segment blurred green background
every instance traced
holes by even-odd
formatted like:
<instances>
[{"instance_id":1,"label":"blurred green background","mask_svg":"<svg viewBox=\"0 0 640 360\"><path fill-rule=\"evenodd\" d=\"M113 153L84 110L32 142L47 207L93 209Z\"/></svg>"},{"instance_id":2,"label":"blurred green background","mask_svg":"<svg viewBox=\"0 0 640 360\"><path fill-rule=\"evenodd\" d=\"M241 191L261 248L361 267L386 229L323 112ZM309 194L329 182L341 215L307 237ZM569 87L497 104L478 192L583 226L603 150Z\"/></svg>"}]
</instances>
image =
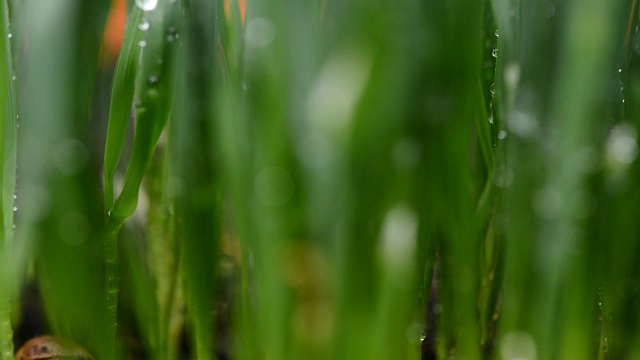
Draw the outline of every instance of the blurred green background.
<instances>
[{"instance_id":1,"label":"blurred green background","mask_svg":"<svg viewBox=\"0 0 640 360\"><path fill-rule=\"evenodd\" d=\"M640 6L636 0L132 0L1 0L0 5L0 301L0 360L8 360L32 336L51 334L77 342L100 360L129 359L368 359L640 359L640 169L637 140L640 123Z\"/></svg>"}]
</instances>

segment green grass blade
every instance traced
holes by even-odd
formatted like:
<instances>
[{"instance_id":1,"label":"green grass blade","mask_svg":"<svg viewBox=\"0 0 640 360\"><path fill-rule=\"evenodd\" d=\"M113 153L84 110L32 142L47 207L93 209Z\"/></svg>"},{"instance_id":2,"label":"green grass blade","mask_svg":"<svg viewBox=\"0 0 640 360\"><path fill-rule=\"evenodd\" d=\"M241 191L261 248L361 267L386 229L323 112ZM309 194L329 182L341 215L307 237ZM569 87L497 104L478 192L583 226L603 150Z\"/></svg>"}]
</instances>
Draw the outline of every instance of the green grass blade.
<instances>
[{"instance_id":1,"label":"green grass blade","mask_svg":"<svg viewBox=\"0 0 640 360\"><path fill-rule=\"evenodd\" d=\"M138 42L138 46L142 48L140 52L140 63L137 75L135 100L136 124L132 153L129 161L122 191L118 196L109 214L109 223L114 224L119 224L134 213L137 202L139 188L158 140L168 119L173 95L172 91L174 82L173 75L174 40L176 29L172 11L176 11L177 7L161 2L158 8L145 14L142 20L149 22L149 28L142 39Z\"/></svg>"},{"instance_id":2,"label":"green grass blade","mask_svg":"<svg viewBox=\"0 0 640 360\"><path fill-rule=\"evenodd\" d=\"M599 137L600 142L598 150L603 153L603 168L594 177L598 180L590 182L591 196L599 205L590 219L593 219L587 230L589 240L594 248L594 263L598 264L599 292L599 314L603 314L599 321L601 359L609 359L638 356L637 333L640 323L633 304L636 300L633 284L628 281L637 274L638 254L637 234L640 229L636 222L628 222L629 217L638 213L638 168L639 164L637 159L630 164L621 163L612 153L613 145L624 139L634 139L639 125L640 89L637 45L638 37L637 31L632 31L638 24L637 12L638 8L637 0L622 5L625 9L618 14L619 18L628 17L626 28L621 30L621 22L617 27L618 39L624 39L624 45L617 41L618 48L625 47L624 59L619 55L617 60L618 70L610 71L610 78L622 85L607 95L611 101L607 103L603 112L605 118L613 120L611 124L602 125L600 129L611 130L608 134L601 133Z\"/></svg>"},{"instance_id":3,"label":"green grass blade","mask_svg":"<svg viewBox=\"0 0 640 360\"><path fill-rule=\"evenodd\" d=\"M209 1L191 1L184 3L184 31L180 33L181 48L175 110L172 116L170 139L173 165L171 169L175 175L174 199L177 219L176 232L181 241L182 268L189 314L191 321L197 359L206 360L214 358L213 351L216 334L214 330L214 291L219 285L215 283L220 238L222 233L220 225L222 203L217 184L217 164L214 157L213 129L216 111L214 94L216 75L217 38L216 21L216 4Z\"/></svg>"},{"instance_id":4,"label":"green grass blade","mask_svg":"<svg viewBox=\"0 0 640 360\"><path fill-rule=\"evenodd\" d=\"M143 32L139 28L143 14L142 10L136 6L134 6L129 18L126 32L116 66L114 77L109 114L109 118L105 148L104 167L105 209L109 210L113 204L113 178L122 153L126 136L126 130L130 117L140 50L139 42Z\"/></svg>"},{"instance_id":5,"label":"green grass blade","mask_svg":"<svg viewBox=\"0 0 640 360\"><path fill-rule=\"evenodd\" d=\"M23 4L20 10L20 35L19 56L23 77L21 83L21 112L24 116L20 128L18 162L20 169L17 227L18 253L34 253L38 277L49 322L54 333L81 343L94 353L102 352L104 331L103 310L101 285L102 272L99 249L103 230L100 206L99 176L96 166L90 161L92 148L87 137L101 35L108 8L107 1L85 2L68 0L53 4L46 1L36 1Z\"/></svg>"},{"instance_id":6,"label":"green grass blade","mask_svg":"<svg viewBox=\"0 0 640 360\"><path fill-rule=\"evenodd\" d=\"M2 179L2 215L3 213L2 225L5 246L10 246L13 238L14 200L16 169L16 160L17 132L16 128L17 118L16 78L14 78L13 53L10 38L6 35L11 33L9 25L7 2L3 2L2 7L2 31L0 31L0 35L3 39L1 42L2 51L0 51L0 66L3 70L0 73L0 77L5 85L0 93L0 99L6 99L5 112L3 115L1 138L3 139L2 144L1 157L3 159L3 166L0 178Z\"/></svg>"},{"instance_id":7,"label":"green grass blade","mask_svg":"<svg viewBox=\"0 0 640 360\"><path fill-rule=\"evenodd\" d=\"M473 183L470 144L474 121L484 121L478 118L478 104L482 103L482 90L477 87L482 56L482 36L483 4L480 0L465 4L435 3L427 5L422 15L435 44L453 44L451 49L429 52L425 58L426 67L420 93L429 105L419 119L424 121L426 162L430 172L424 185L432 205L439 253L442 263L439 294L442 305L442 313L439 325L439 357L446 358L451 350L455 350L457 357L468 359L480 359L480 336L477 310L479 275L475 270L478 264L479 242L479 225L474 217L473 188L479 188Z\"/></svg>"},{"instance_id":8,"label":"green grass blade","mask_svg":"<svg viewBox=\"0 0 640 360\"><path fill-rule=\"evenodd\" d=\"M178 239L175 229L175 213L171 195L171 188L169 182L170 156L166 143L164 146L160 145L149 167L144 184L149 201L147 225L148 253L146 258L151 276L155 283L155 298L157 303L158 315L151 324L139 324L143 327L149 328L158 334L158 338L154 340L157 348L151 349L158 355L154 358L176 358L180 340L173 327L184 325L181 321L177 322L173 319L183 318L183 314L175 309L184 306L179 295L183 292L179 269L180 252Z\"/></svg>"},{"instance_id":9,"label":"green grass blade","mask_svg":"<svg viewBox=\"0 0 640 360\"><path fill-rule=\"evenodd\" d=\"M9 18L7 2L3 1L0 8L0 85L0 101L4 104L0 108L0 158L3 162L0 172L0 180L2 184L0 207L0 230L2 234L2 240L0 244L0 300L0 359L8 360L13 358L13 334L11 320L11 300L15 297L13 287L15 280L15 271L13 259L11 255L13 239L13 216L16 164L16 125L17 109L15 83L13 76L13 66L11 44L7 34L11 33L9 26Z\"/></svg>"},{"instance_id":10,"label":"green grass blade","mask_svg":"<svg viewBox=\"0 0 640 360\"><path fill-rule=\"evenodd\" d=\"M155 8L143 13L140 23L128 31L138 31L140 25L145 28L144 35L136 44L126 44L130 46L139 46L141 50L133 50L127 55L132 56L138 51L140 52L139 65L136 73L135 96L136 125L132 151L127 168L122 191L107 212L107 236L105 252L105 260L106 264L105 275L106 282L105 297L107 312L107 323L110 324L109 341L113 350L115 343L115 328L117 319L118 281L117 237L124 220L132 215L137 206L139 189L155 148L169 116L170 107L173 97L174 75L174 49L177 34L175 21L178 9L173 3L164 1L157 4ZM129 97L123 97L119 115L114 121L111 153L110 170L112 172L122 148L124 106ZM129 42L134 42L135 36L129 38ZM130 61L130 57L123 57L124 61ZM111 359L114 353L106 358ZM104 193L109 196L108 189Z\"/></svg>"},{"instance_id":11,"label":"green grass blade","mask_svg":"<svg viewBox=\"0 0 640 360\"><path fill-rule=\"evenodd\" d=\"M584 165L574 160L575 156L592 143L598 119L590 116L603 81L596 74L604 72L611 67L613 44L611 40L615 27L615 5L608 1L593 0L587 3L574 1L570 5L566 29L563 35L564 49L561 53L558 78L554 91L555 96L552 105L552 116L559 121L554 127L560 137L559 154L552 162L546 181L546 188L561 195L561 211L557 218L549 220L542 225L543 245L548 248L548 284L539 295L545 300L544 317L535 333L540 337L540 356L544 358L558 357L569 357L587 358L591 353L589 346L593 341L594 334L589 325L594 322L594 313L590 316L584 315L593 308L593 302L596 297L596 286L588 277L573 274L583 274L583 267L588 267L589 251L567 259L568 241L584 242L584 238L577 230L577 215L585 205ZM564 335L560 340L547 331L555 324L553 307L560 305L565 312L565 317L560 323ZM561 301L560 294L568 290L572 294ZM590 30L582 31L586 26Z\"/></svg>"},{"instance_id":12,"label":"green grass blade","mask_svg":"<svg viewBox=\"0 0 640 360\"><path fill-rule=\"evenodd\" d=\"M113 183L115 172L121 156L126 136L126 131L130 116L135 84L137 69L140 59L140 48L139 43L141 36L138 26L143 16L143 11L135 5L130 15L127 28L115 70L109 114L109 120L105 145L103 170L104 194L104 206L107 219L114 202L114 188ZM106 320L110 329L106 341L108 348L105 358L110 359L116 357L114 353L116 345L115 325L117 321L117 292L118 264L117 255L118 251L117 240L120 224L106 233L105 248L105 303L108 316Z\"/></svg>"},{"instance_id":13,"label":"green grass blade","mask_svg":"<svg viewBox=\"0 0 640 360\"><path fill-rule=\"evenodd\" d=\"M287 243L291 238L284 221L295 197L292 190L293 182L291 163L290 142L287 135L287 115L284 107L288 90L276 81L286 75L283 68L288 52L283 48L285 20L294 20L276 12L273 4L249 2L250 14L247 18L247 30L256 24L252 35L247 35L244 45L245 64L241 64L244 69L254 68L245 74L243 78L231 83L220 83L226 108L216 122L218 134L214 135L220 145L224 168L227 172L226 183L230 188L236 221L245 252L244 264L241 336L241 344L252 344L254 348L239 348L242 358L250 359L255 357L288 358L291 349L286 341L290 306L286 300L288 292L282 272L268 270L282 267ZM281 184L275 191L275 201L269 196L273 182ZM262 45L250 44L250 36L264 39ZM231 64L230 74L239 74L239 64ZM253 308L248 307L253 296L259 299ZM300 219L292 213L290 219ZM290 9L297 13L296 7Z\"/></svg>"},{"instance_id":14,"label":"green grass blade","mask_svg":"<svg viewBox=\"0 0 640 360\"><path fill-rule=\"evenodd\" d=\"M588 161L579 160L596 142L595 130L601 128L605 118L598 115L600 102L605 91L602 74L606 74L612 63L617 25L616 4L601 2L585 3L571 2L562 7L526 1L502 2L493 1L499 26L499 55L496 76L498 108L504 120L504 129L508 134L504 167L511 172L513 181L506 190L506 207L501 211L508 224L505 259L504 307L501 350L521 346L521 355L536 353L539 358L570 357L589 357L594 350L590 345L594 338L597 277L589 277L586 269L597 264L597 252L582 231L588 196L586 182L589 178ZM546 54L535 59L525 54ZM585 33L579 29L591 24ZM562 329L555 332L548 329Z\"/></svg>"},{"instance_id":15,"label":"green grass blade","mask_svg":"<svg viewBox=\"0 0 640 360\"><path fill-rule=\"evenodd\" d=\"M124 239L122 246L123 253L121 289L130 289L132 290L118 294L123 298L119 301L130 306L129 310L132 316L126 317L127 311L121 311L119 324L128 323L129 330L137 327L138 333L143 343L148 357L155 359L164 359L168 358L161 350L165 344L160 343L161 338L159 333L160 329L159 324L160 314L156 297L156 289L157 283L150 272L147 264L149 255L145 250L142 240L123 231ZM124 333L123 327L119 327ZM125 333L125 336L133 336Z\"/></svg>"},{"instance_id":16,"label":"green grass blade","mask_svg":"<svg viewBox=\"0 0 640 360\"><path fill-rule=\"evenodd\" d=\"M248 14L243 20L245 0L5 1L0 16L0 263L0 360L12 359L12 335L21 338L30 324L20 317L24 305L17 292L23 277L34 276L42 302L46 326L35 328L77 341L102 360L136 357L141 352L154 359L193 358L208 360L229 356L240 359L494 359L610 359L639 357L640 254L638 134L640 123L640 0L474 0L465 2L408 0L248 0ZM128 23L109 98L95 78L110 71L96 66L109 2L117 25L108 31L111 46L118 41L117 9L129 9ZM102 170L93 140L106 135ZM133 136L129 135L132 106L135 113ZM99 122L108 108L106 133Z\"/></svg>"}]
</instances>

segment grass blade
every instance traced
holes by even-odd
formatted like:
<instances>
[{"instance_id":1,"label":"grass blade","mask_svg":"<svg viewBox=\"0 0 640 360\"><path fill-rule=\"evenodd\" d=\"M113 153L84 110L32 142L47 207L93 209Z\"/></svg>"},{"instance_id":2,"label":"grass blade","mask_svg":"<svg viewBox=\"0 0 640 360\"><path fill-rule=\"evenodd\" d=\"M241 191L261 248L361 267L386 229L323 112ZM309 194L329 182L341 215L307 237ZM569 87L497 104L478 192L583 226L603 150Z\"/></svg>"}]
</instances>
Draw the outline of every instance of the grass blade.
<instances>
[{"instance_id":1,"label":"grass blade","mask_svg":"<svg viewBox=\"0 0 640 360\"><path fill-rule=\"evenodd\" d=\"M10 39L7 35L11 33L9 26L9 18L7 2L3 1L0 6L0 96L3 106L0 106L0 158L4 164L0 168L0 180L2 184L0 207L0 230L2 234L2 240L0 244L0 350L0 360L8 360L13 358L13 334L11 322L11 300L15 297L14 293L15 272L14 263L11 256L13 240L13 217L16 165L16 125L17 109L15 84L13 69L12 53Z\"/></svg>"},{"instance_id":2,"label":"grass blade","mask_svg":"<svg viewBox=\"0 0 640 360\"><path fill-rule=\"evenodd\" d=\"M175 110L172 116L170 139L173 164L171 168L176 175L174 192L176 209L176 216L180 219L176 226L176 231L181 241L182 267L188 308L193 326L193 335L197 359L213 359L213 343L217 337L213 326L214 298L216 287L215 279L219 254L219 239L222 233L220 225L222 202L218 193L216 172L217 166L211 140L216 108L214 94L216 75L214 70L217 56L216 4L208 1L191 1L184 3L185 23L181 35L180 72Z\"/></svg>"},{"instance_id":3,"label":"grass blade","mask_svg":"<svg viewBox=\"0 0 640 360\"><path fill-rule=\"evenodd\" d=\"M141 22L143 12L139 7L135 6L130 14L126 32L116 66L113 85L105 149L104 170L105 206L108 211L113 204L113 179L124 145L127 125L129 121L135 86L135 82L140 50L139 42L141 37L141 32L138 27Z\"/></svg>"},{"instance_id":4,"label":"grass blade","mask_svg":"<svg viewBox=\"0 0 640 360\"><path fill-rule=\"evenodd\" d=\"M145 33L141 40L134 44L136 36L130 35L126 47L130 53L125 52L123 56L123 79L130 81L133 74L131 57L140 52L139 65L136 73L135 98L136 124L132 151L124 181L123 189L107 213L107 237L105 251L106 277L105 297L107 312L107 322L110 326L109 339L112 350L115 346L115 328L117 320L118 284L118 256L117 237L124 221L133 214L137 205L139 189L157 143L168 119L173 95L174 77L173 73L174 45L176 25L174 24L177 7L166 1L162 1L153 9L149 9L143 13L140 23L128 28L129 32L139 31L139 26L146 28ZM125 125L123 124L124 110L128 101L128 93L116 104L118 112L114 114L113 136L107 145L111 146L105 156L109 158L109 171L113 171L116 165L122 149ZM104 190L109 202L110 189ZM139 46L142 50L134 50L131 46ZM105 181L105 185L112 186L112 181ZM115 354L111 353L106 359L111 359Z\"/></svg>"},{"instance_id":5,"label":"grass blade","mask_svg":"<svg viewBox=\"0 0 640 360\"><path fill-rule=\"evenodd\" d=\"M67 0L53 4L46 1L35 1L23 4L20 10L20 34L29 36L19 36L20 63L24 73L21 90L25 95L20 102L23 119L20 130L18 160L21 175L18 186L20 191L17 227L18 253L35 254L37 272L50 324L55 333L79 342L95 353L103 350L103 303L94 299L102 299L100 251L93 251L101 242L103 223L100 208L99 178L97 168L90 160L92 148L88 142L88 128L101 34L108 9L107 1L85 2Z\"/></svg>"}]
</instances>

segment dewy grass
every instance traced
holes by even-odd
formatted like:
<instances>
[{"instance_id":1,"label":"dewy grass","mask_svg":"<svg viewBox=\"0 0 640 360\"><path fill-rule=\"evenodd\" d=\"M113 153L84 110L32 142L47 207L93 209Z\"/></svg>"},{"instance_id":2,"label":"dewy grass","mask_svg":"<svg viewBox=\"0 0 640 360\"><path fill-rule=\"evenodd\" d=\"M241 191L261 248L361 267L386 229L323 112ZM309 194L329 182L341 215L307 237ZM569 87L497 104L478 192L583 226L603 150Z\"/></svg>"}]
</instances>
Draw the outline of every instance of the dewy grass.
<instances>
[{"instance_id":1,"label":"dewy grass","mask_svg":"<svg viewBox=\"0 0 640 360\"><path fill-rule=\"evenodd\" d=\"M2 184L0 194L0 232L2 236L0 243L0 360L12 359L14 350L12 338L13 334L11 319L12 302L15 298L14 291L15 276L13 265L14 263L10 255L13 243L13 218L16 163L16 122L17 112L16 95L10 39L8 35L11 31L9 27L9 18L7 2L5 1L0 6L0 101L3 105L0 112L0 158L4 162L0 169L0 180Z\"/></svg>"},{"instance_id":2,"label":"dewy grass","mask_svg":"<svg viewBox=\"0 0 640 360\"><path fill-rule=\"evenodd\" d=\"M137 29L137 25L142 17L142 11L135 6L129 18L129 29L126 33L115 71L105 148L104 169L104 201L106 212L106 219L110 218L110 212L114 202L113 178L123 150L127 126L130 116L140 49L139 43L141 36ZM105 242L105 301L109 315L107 322L113 324L107 342L111 348L115 349L115 332L117 308L118 267L117 252L117 238L121 224L113 225L114 229L109 230Z\"/></svg>"},{"instance_id":3,"label":"dewy grass","mask_svg":"<svg viewBox=\"0 0 640 360\"><path fill-rule=\"evenodd\" d=\"M109 114L109 119L105 147L104 170L105 206L109 211L114 202L113 191L113 179L124 147L127 125L129 121L135 86L135 81L139 58L140 49L139 45L143 32L137 28L142 19L142 12L138 7L134 7L128 21L129 30L125 34L115 71Z\"/></svg>"},{"instance_id":4,"label":"dewy grass","mask_svg":"<svg viewBox=\"0 0 640 360\"><path fill-rule=\"evenodd\" d=\"M354 0L347 1L133 0L108 100L99 96L98 53L109 1L3 1L0 35L0 145L1 170L0 360L12 359L14 337L18 348L27 340L20 334L48 332L79 342L98 359L471 359L634 358L640 356L637 270L640 198L637 137L640 125L640 40L637 1L472 0L467 2ZM29 328L23 313L37 314L15 289L37 286L45 327ZM8 31L8 18L18 20ZM11 41L17 54L14 68Z\"/></svg>"},{"instance_id":5,"label":"dewy grass","mask_svg":"<svg viewBox=\"0 0 640 360\"><path fill-rule=\"evenodd\" d=\"M175 37L177 33L177 8L166 2L162 2L150 11L141 12L145 8L136 6L124 45L125 51L118 62L123 64L116 69L116 85L122 88L123 92L117 103L112 102L109 135L105 158L108 165L105 172L107 190L105 191L107 204L107 237L105 251L105 277L106 281L105 298L109 328L109 349L115 349L115 337L117 318L118 291L118 253L117 240L124 221L134 213L138 200L138 192L158 140L168 119L173 96L174 80ZM135 136L121 193L113 201L113 175L123 148L128 116L124 110L130 106L133 85L130 80L136 75L134 103L136 118ZM106 358L117 358L117 354L113 353ZM139 53L139 64L134 63ZM136 35L140 31L144 35Z\"/></svg>"}]
</instances>

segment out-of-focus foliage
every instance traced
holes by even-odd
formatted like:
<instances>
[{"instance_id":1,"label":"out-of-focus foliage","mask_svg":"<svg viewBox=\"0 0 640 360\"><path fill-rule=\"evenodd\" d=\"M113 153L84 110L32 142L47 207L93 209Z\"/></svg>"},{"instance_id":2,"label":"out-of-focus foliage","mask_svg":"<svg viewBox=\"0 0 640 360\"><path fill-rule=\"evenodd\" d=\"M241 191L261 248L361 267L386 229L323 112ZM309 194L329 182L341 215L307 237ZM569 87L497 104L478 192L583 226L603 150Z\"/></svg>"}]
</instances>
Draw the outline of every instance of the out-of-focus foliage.
<instances>
[{"instance_id":1,"label":"out-of-focus foliage","mask_svg":"<svg viewBox=\"0 0 640 360\"><path fill-rule=\"evenodd\" d=\"M640 124L640 7L635 0L472 0L468 1L370 0L137 0L133 1L3 0L0 17L0 279L0 360L12 359L13 347L44 331L76 341L100 359L532 359L612 359L640 357L639 225L640 196L637 134Z\"/></svg>"}]
</instances>

